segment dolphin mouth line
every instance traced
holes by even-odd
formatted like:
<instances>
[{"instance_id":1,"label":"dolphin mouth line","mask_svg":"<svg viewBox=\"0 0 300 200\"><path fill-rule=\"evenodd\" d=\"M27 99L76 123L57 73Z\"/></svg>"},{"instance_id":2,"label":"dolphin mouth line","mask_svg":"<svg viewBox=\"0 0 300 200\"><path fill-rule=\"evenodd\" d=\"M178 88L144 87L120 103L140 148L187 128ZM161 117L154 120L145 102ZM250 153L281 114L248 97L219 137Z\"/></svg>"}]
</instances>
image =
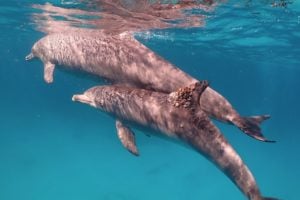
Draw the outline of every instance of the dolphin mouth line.
<instances>
[{"instance_id":1,"label":"dolphin mouth line","mask_svg":"<svg viewBox=\"0 0 300 200\"><path fill-rule=\"evenodd\" d=\"M90 98L83 94L81 95L73 95L72 100L72 101L76 101L87 104L93 104L93 101L90 100Z\"/></svg>"}]
</instances>

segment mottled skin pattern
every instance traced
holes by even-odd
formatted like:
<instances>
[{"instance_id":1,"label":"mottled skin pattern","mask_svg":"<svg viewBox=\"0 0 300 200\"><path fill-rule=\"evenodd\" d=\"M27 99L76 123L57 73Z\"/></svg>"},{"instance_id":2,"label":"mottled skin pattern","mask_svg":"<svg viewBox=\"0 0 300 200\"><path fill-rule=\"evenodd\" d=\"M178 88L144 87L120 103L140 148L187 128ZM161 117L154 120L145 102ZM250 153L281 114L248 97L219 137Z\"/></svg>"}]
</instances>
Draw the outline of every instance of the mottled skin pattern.
<instances>
[{"instance_id":1,"label":"mottled skin pattern","mask_svg":"<svg viewBox=\"0 0 300 200\"><path fill-rule=\"evenodd\" d=\"M88 104L114 116L119 120L129 124L136 124L140 126L144 126L156 130L165 135L172 138L176 138L192 147L211 161L227 175L233 182L244 194L249 200L258 200L269 199L262 197L257 186L254 178L249 170L235 151L220 132L216 126L212 123L206 113L199 108L198 103L201 94L208 84L205 82L201 82L179 90L170 94L155 92L147 90L131 88L123 86L100 86L91 88L81 95L74 95L72 100Z\"/></svg>"},{"instance_id":2,"label":"mottled skin pattern","mask_svg":"<svg viewBox=\"0 0 300 200\"><path fill-rule=\"evenodd\" d=\"M169 93L177 89L191 84L198 81L193 78L156 54L136 40L127 33L112 36L99 31L79 31L70 33L61 33L51 34L41 39L35 43L32 49L32 53L25 58L28 60L37 57L43 61L44 65L44 80L50 84L53 80L53 72L56 64L61 65L68 68L81 70L110 80L114 83L125 83L132 86L140 88ZM262 135L260 131L259 123L268 117L256 119L244 118L239 115L227 100L213 89L207 88L203 94L201 100L201 108L209 115L221 121L234 124L247 134L257 139L265 141L266 140Z\"/></svg>"}]
</instances>

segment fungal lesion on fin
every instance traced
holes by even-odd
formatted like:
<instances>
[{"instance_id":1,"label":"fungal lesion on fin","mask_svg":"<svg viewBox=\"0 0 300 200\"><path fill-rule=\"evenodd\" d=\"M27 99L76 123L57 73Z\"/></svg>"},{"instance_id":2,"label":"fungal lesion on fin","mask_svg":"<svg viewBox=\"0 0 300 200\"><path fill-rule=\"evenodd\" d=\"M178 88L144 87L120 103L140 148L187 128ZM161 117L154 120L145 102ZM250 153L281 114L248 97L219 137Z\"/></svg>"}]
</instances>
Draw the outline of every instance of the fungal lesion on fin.
<instances>
[{"instance_id":1,"label":"fungal lesion on fin","mask_svg":"<svg viewBox=\"0 0 300 200\"><path fill-rule=\"evenodd\" d=\"M177 108L182 108L192 110L194 110L196 105L197 107L199 103L199 99L204 90L208 87L208 81L199 81L201 82L197 82L187 87L183 87L178 89L177 91L173 92L169 95L172 105Z\"/></svg>"}]
</instances>

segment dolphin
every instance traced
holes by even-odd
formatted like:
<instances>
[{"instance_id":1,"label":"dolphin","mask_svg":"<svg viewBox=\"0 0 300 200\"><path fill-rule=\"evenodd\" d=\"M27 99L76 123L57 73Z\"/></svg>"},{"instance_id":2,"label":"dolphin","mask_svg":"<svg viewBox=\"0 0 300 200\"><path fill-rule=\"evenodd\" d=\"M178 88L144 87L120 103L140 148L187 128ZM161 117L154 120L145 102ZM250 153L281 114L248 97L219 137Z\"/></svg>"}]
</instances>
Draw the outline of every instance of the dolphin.
<instances>
[{"instance_id":1,"label":"dolphin","mask_svg":"<svg viewBox=\"0 0 300 200\"><path fill-rule=\"evenodd\" d=\"M159 134L183 142L200 153L222 170L249 200L275 200L275 198L270 198L262 197L253 175L233 148L227 141L214 124L210 120L207 114L198 106L199 101L208 85L207 81L201 81L193 84L187 87L181 88L176 91L169 94L141 89L134 88L122 85L102 86L97 86L87 90L83 94L73 95L72 100L87 104L111 115L117 119L116 127L118 135L124 147L130 151L133 155L139 155L134 138L134 132L129 128L134 126L143 130L149 128L155 130Z\"/></svg>"},{"instance_id":2,"label":"dolphin","mask_svg":"<svg viewBox=\"0 0 300 200\"><path fill-rule=\"evenodd\" d=\"M31 52L25 59L30 60L36 57L40 59L44 64L44 80L48 83L52 83L55 65L59 65L69 69L74 69L83 71L109 80L113 83L126 84L134 87L153 90L155 91L169 93L177 89L194 83L198 81L181 70L155 53L135 39L130 32L125 32L117 35L107 34L102 31L84 30L50 34L42 38L33 45ZM242 117L223 96L211 88L207 88L204 92L201 99L201 107L209 116L226 123L233 124L248 135L258 140L269 142L274 142L265 138L261 132L260 123L271 116L266 115L247 117Z\"/></svg>"}]
</instances>

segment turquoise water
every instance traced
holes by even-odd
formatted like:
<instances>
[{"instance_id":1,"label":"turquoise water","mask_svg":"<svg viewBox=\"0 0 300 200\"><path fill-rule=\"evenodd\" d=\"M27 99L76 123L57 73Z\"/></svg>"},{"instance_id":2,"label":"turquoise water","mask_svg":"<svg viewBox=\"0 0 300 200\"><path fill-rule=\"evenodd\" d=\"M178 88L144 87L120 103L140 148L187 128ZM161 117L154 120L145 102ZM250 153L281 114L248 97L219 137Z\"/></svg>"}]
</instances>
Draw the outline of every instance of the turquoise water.
<instances>
[{"instance_id":1,"label":"turquoise water","mask_svg":"<svg viewBox=\"0 0 300 200\"><path fill-rule=\"evenodd\" d=\"M85 105L71 102L72 94L81 92L90 87L104 82L93 77L67 71L56 70L54 83L48 86L43 80L43 70L41 61L26 62L24 58L29 52L34 42L46 34L39 31L37 22L32 19L33 15L43 11L32 8L33 4L43 4L47 1L0 1L0 90L0 200L138 200L162 199L183 200L203 199L208 200L237 200L245 198L225 175L203 157L194 151L161 138L149 137L137 131L136 138L140 156L135 158L122 147L117 137L113 119L105 114ZM229 2L218 5L212 12L201 11L206 16L204 25L200 27L171 28L146 31L140 31L135 35L141 42L160 55L193 76L210 81L211 86L227 98L242 115L271 114L272 118L263 124L263 132L269 138L277 140L275 144L262 143L245 136L235 127L217 122L215 123L241 156L253 173L263 194L288 200L300 200L299 188L300 184L300 138L298 129L300 108L300 1L294 1L285 8L271 6L265 2ZM73 7L85 9L84 5L61 1L50 1L53 5L69 8Z\"/></svg>"}]
</instances>

